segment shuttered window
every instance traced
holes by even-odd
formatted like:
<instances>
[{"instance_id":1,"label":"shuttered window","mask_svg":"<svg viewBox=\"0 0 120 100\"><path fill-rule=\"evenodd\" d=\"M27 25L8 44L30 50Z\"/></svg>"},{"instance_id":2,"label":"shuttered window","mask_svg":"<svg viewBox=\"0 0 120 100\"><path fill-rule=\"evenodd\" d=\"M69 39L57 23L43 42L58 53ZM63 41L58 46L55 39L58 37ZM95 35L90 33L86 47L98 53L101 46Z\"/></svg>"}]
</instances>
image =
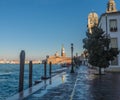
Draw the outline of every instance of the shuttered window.
<instances>
[{"instance_id":1,"label":"shuttered window","mask_svg":"<svg viewBox=\"0 0 120 100\"><path fill-rule=\"evenodd\" d=\"M117 49L118 47L118 42L117 38L111 38L111 41L110 46L113 48ZM118 65L118 57L114 57L116 58L112 61L111 60L111 65Z\"/></svg>"},{"instance_id":2,"label":"shuttered window","mask_svg":"<svg viewBox=\"0 0 120 100\"><path fill-rule=\"evenodd\" d=\"M118 65L118 57L115 57L113 61L111 61L111 65Z\"/></svg>"},{"instance_id":3,"label":"shuttered window","mask_svg":"<svg viewBox=\"0 0 120 100\"><path fill-rule=\"evenodd\" d=\"M111 38L111 41L110 46L113 48L118 48L118 43L117 38Z\"/></svg>"},{"instance_id":4,"label":"shuttered window","mask_svg":"<svg viewBox=\"0 0 120 100\"><path fill-rule=\"evenodd\" d=\"M110 29L109 27L110 31L111 32L116 32L118 30L117 25L117 20L115 19L111 19L109 22Z\"/></svg>"}]
</instances>

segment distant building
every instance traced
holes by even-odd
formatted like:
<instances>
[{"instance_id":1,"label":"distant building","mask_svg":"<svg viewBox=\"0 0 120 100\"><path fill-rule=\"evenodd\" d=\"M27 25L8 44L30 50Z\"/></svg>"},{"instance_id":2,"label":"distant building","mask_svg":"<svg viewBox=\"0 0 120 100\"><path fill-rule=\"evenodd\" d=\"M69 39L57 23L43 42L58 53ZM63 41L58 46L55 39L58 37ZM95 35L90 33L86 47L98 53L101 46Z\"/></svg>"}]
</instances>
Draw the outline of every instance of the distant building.
<instances>
[{"instance_id":1,"label":"distant building","mask_svg":"<svg viewBox=\"0 0 120 100\"><path fill-rule=\"evenodd\" d=\"M71 58L66 56L65 50L63 46L62 47L61 52L61 56L59 56L58 52L54 53L56 54L52 56L47 56L46 60L48 64L49 63L52 62L52 64L58 64L67 63L71 63Z\"/></svg>"},{"instance_id":2,"label":"distant building","mask_svg":"<svg viewBox=\"0 0 120 100\"><path fill-rule=\"evenodd\" d=\"M20 61L18 60L8 60L0 59L0 64L20 64ZM33 65L34 64L38 64L43 63L39 60L32 60ZM29 64L30 60L25 60L25 64Z\"/></svg>"}]
</instances>

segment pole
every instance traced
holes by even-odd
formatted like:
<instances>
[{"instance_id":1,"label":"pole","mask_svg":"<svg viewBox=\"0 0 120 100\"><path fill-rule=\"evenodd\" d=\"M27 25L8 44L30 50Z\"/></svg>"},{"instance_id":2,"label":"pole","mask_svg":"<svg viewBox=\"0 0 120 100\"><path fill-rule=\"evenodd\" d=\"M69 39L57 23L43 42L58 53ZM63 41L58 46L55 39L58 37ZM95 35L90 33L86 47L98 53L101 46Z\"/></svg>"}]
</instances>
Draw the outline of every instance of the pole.
<instances>
[{"instance_id":1,"label":"pole","mask_svg":"<svg viewBox=\"0 0 120 100\"><path fill-rule=\"evenodd\" d=\"M24 78L24 70L25 58L25 51L23 49L20 54L20 68L19 81L19 92L23 91Z\"/></svg>"},{"instance_id":2,"label":"pole","mask_svg":"<svg viewBox=\"0 0 120 100\"><path fill-rule=\"evenodd\" d=\"M52 62L50 62L49 67L50 65L49 70L49 74L51 78L52 66Z\"/></svg>"},{"instance_id":3,"label":"pole","mask_svg":"<svg viewBox=\"0 0 120 100\"><path fill-rule=\"evenodd\" d=\"M45 60L44 67L44 78L46 78L46 66L47 62Z\"/></svg>"},{"instance_id":4,"label":"pole","mask_svg":"<svg viewBox=\"0 0 120 100\"><path fill-rule=\"evenodd\" d=\"M107 20L107 13L106 16L106 37L108 33L108 29Z\"/></svg>"},{"instance_id":5,"label":"pole","mask_svg":"<svg viewBox=\"0 0 120 100\"><path fill-rule=\"evenodd\" d=\"M33 64L32 66L32 61L30 61L29 64L29 88L32 87L32 68Z\"/></svg>"},{"instance_id":6,"label":"pole","mask_svg":"<svg viewBox=\"0 0 120 100\"><path fill-rule=\"evenodd\" d=\"M74 73L73 62L73 43L71 43L71 61L72 59L71 63L72 67L71 69L71 73Z\"/></svg>"}]
</instances>

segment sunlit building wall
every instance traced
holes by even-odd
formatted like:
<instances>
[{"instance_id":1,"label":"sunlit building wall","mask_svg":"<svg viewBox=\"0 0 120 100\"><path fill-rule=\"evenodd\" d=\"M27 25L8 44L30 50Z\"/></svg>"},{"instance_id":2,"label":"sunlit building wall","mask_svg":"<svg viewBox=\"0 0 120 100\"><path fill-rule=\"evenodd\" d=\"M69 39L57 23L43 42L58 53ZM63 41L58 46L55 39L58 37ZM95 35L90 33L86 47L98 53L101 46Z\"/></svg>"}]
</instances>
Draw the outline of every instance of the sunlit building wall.
<instances>
[{"instance_id":1,"label":"sunlit building wall","mask_svg":"<svg viewBox=\"0 0 120 100\"><path fill-rule=\"evenodd\" d=\"M109 0L107 5L107 9L105 14L104 12L100 17L99 22L99 26L104 30L105 34L108 34L110 36L111 40L111 42L110 47L120 50L120 11L117 11L115 1L113 0ZM111 63L110 68L120 68L120 53L115 59L114 61L110 62Z\"/></svg>"}]
</instances>

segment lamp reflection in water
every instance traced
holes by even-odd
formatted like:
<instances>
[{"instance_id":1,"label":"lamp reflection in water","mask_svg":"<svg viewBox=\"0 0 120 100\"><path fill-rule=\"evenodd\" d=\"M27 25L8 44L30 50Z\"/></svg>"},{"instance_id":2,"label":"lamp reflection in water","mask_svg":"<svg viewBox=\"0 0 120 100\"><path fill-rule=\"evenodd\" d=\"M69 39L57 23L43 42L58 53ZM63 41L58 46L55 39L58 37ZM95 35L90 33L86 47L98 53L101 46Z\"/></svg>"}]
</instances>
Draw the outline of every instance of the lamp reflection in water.
<instances>
[{"instance_id":1,"label":"lamp reflection in water","mask_svg":"<svg viewBox=\"0 0 120 100\"><path fill-rule=\"evenodd\" d=\"M65 75L63 75L61 76L62 82L63 84L65 81Z\"/></svg>"},{"instance_id":2,"label":"lamp reflection in water","mask_svg":"<svg viewBox=\"0 0 120 100\"><path fill-rule=\"evenodd\" d=\"M49 83L51 86L52 82L52 78L49 79Z\"/></svg>"}]
</instances>

